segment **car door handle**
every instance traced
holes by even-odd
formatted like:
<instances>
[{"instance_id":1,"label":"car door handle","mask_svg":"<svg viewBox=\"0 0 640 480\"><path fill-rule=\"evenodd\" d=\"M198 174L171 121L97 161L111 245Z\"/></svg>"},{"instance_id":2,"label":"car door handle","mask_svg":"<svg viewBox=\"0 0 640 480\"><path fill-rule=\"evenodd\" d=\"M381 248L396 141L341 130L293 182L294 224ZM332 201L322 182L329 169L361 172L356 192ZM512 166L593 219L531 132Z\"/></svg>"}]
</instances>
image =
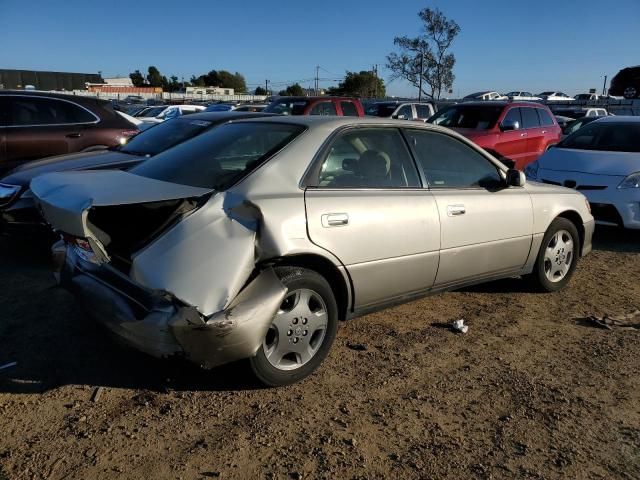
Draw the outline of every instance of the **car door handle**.
<instances>
[{"instance_id":1,"label":"car door handle","mask_svg":"<svg viewBox=\"0 0 640 480\"><path fill-rule=\"evenodd\" d=\"M542 130L542 133L545 134L547 133L547 130Z\"/></svg>"},{"instance_id":2,"label":"car door handle","mask_svg":"<svg viewBox=\"0 0 640 480\"><path fill-rule=\"evenodd\" d=\"M526 137L527 135L526 131L525 133L521 133L520 136L522 137Z\"/></svg>"},{"instance_id":3,"label":"car door handle","mask_svg":"<svg viewBox=\"0 0 640 480\"><path fill-rule=\"evenodd\" d=\"M450 216L458 216L463 215L466 213L466 209L464 205L450 205L448 206L447 207L447 215Z\"/></svg>"},{"instance_id":4,"label":"car door handle","mask_svg":"<svg viewBox=\"0 0 640 480\"><path fill-rule=\"evenodd\" d=\"M75 133L70 133L65 136L68 138L78 138L82 137L82 133L77 132Z\"/></svg>"},{"instance_id":5,"label":"car door handle","mask_svg":"<svg viewBox=\"0 0 640 480\"><path fill-rule=\"evenodd\" d=\"M347 213L332 213L326 214L321 215L321 220L322 226L326 228L331 227L340 226L344 226L348 225L349 219Z\"/></svg>"}]
</instances>

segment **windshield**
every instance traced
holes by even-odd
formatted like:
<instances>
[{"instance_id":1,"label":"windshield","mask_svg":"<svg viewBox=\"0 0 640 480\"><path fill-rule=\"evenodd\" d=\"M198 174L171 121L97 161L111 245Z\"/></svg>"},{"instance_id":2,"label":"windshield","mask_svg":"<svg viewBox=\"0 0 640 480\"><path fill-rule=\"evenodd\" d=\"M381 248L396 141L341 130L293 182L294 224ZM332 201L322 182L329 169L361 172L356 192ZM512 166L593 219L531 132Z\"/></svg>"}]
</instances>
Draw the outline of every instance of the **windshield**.
<instances>
[{"instance_id":1,"label":"windshield","mask_svg":"<svg viewBox=\"0 0 640 480\"><path fill-rule=\"evenodd\" d=\"M203 120L193 120L178 118L164 122L146 130L132 138L129 142L120 149L121 152L137 155L146 155L153 156L169 148L195 136L212 126L212 122Z\"/></svg>"},{"instance_id":2,"label":"windshield","mask_svg":"<svg viewBox=\"0 0 640 480\"><path fill-rule=\"evenodd\" d=\"M396 103L390 104L378 103L380 104L374 104L368 107L365 114L372 116L385 117L383 118L390 117L398 106Z\"/></svg>"},{"instance_id":3,"label":"windshield","mask_svg":"<svg viewBox=\"0 0 640 480\"><path fill-rule=\"evenodd\" d=\"M142 116L147 117L153 117L157 116L163 112L167 107L163 106L159 107L152 107L145 111L144 111Z\"/></svg>"},{"instance_id":4,"label":"windshield","mask_svg":"<svg viewBox=\"0 0 640 480\"><path fill-rule=\"evenodd\" d=\"M558 147L565 148L588 150L630 152L640 152L640 123L622 123L600 122L595 121L586 125L566 138L558 144Z\"/></svg>"},{"instance_id":5,"label":"windshield","mask_svg":"<svg viewBox=\"0 0 640 480\"><path fill-rule=\"evenodd\" d=\"M286 115L303 115L306 107L310 102L306 100L292 100L282 99L274 102L268 106L262 111L269 113L274 113Z\"/></svg>"},{"instance_id":6,"label":"windshield","mask_svg":"<svg viewBox=\"0 0 640 480\"><path fill-rule=\"evenodd\" d=\"M222 191L227 189L239 181L288 144L304 130L304 126L275 123L245 123L239 122L220 126L166 151L129 170L130 173L163 181Z\"/></svg>"},{"instance_id":7,"label":"windshield","mask_svg":"<svg viewBox=\"0 0 640 480\"><path fill-rule=\"evenodd\" d=\"M464 128L480 130L486 130L492 128L496 123L503 109L501 106L477 105L458 105L451 106L440 111L430 118L427 122L450 128Z\"/></svg>"}]
</instances>

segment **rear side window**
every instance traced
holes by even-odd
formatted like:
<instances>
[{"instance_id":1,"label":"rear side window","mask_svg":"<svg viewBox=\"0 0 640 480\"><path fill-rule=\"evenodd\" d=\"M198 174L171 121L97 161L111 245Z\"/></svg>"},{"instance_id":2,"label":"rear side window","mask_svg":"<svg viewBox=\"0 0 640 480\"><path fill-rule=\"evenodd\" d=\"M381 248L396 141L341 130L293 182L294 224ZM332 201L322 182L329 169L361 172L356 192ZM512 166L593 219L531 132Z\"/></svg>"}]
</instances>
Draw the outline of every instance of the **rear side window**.
<instances>
[{"instance_id":1,"label":"rear side window","mask_svg":"<svg viewBox=\"0 0 640 480\"><path fill-rule=\"evenodd\" d=\"M353 102L347 101L342 101L340 105L344 116L358 116L358 113L356 107Z\"/></svg>"},{"instance_id":2,"label":"rear side window","mask_svg":"<svg viewBox=\"0 0 640 480\"><path fill-rule=\"evenodd\" d=\"M553 121L550 115L546 110L542 109L537 109L538 117L539 115L540 125L545 126L549 126L553 125Z\"/></svg>"},{"instance_id":3,"label":"rear side window","mask_svg":"<svg viewBox=\"0 0 640 480\"><path fill-rule=\"evenodd\" d=\"M74 103L57 99L23 96L15 96L8 99L10 106L10 125L17 126L36 126L92 123L98 121L97 117L85 109Z\"/></svg>"},{"instance_id":4,"label":"rear side window","mask_svg":"<svg viewBox=\"0 0 640 480\"><path fill-rule=\"evenodd\" d=\"M399 131L391 128L383 129L364 129L358 128L343 134L332 143L327 156L322 164L318 181L318 186L332 188L387 188L420 187L418 174L414 163Z\"/></svg>"},{"instance_id":5,"label":"rear side window","mask_svg":"<svg viewBox=\"0 0 640 480\"><path fill-rule=\"evenodd\" d=\"M317 104L310 110L310 115L333 116L337 116L337 112L334 103L330 101L328 102L321 102Z\"/></svg>"},{"instance_id":6,"label":"rear side window","mask_svg":"<svg viewBox=\"0 0 640 480\"><path fill-rule=\"evenodd\" d=\"M476 151L461 141L441 133L419 130L407 130L407 137L416 154L417 158L432 189L441 188L457 189L464 188L480 188L495 189L501 185L501 177L496 166Z\"/></svg>"},{"instance_id":7,"label":"rear side window","mask_svg":"<svg viewBox=\"0 0 640 480\"><path fill-rule=\"evenodd\" d=\"M522 117L523 124L523 128L527 129L530 128L537 128L541 125L535 108L527 107L521 107L520 109Z\"/></svg>"},{"instance_id":8,"label":"rear side window","mask_svg":"<svg viewBox=\"0 0 640 480\"><path fill-rule=\"evenodd\" d=\"M413 119L413 113L411 105L405 105L401 107L397 113L398 118L409 120Z\"/></svg>"}]
</instances>

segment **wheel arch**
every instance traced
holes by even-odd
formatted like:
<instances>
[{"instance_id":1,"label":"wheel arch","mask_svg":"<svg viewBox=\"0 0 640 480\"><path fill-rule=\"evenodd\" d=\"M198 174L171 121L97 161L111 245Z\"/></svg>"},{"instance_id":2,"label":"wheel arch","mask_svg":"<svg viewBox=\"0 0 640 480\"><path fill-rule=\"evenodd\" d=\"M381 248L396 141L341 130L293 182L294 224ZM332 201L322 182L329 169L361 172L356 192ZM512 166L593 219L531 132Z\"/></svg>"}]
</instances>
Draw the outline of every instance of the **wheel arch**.
<instances>
[{"instance_id":1,"label":"wheel arch","mask_svg":"<svg viewBox=\"0 0 640 480\"><path fill-rule=\"evenodd\" d=\"M585 230L582 218L578 212L574 210L567 210L558 214L556 218L563 218L568 220L572 222L576 228L578 232L580 245L579 246L579 252L582 257L582 249L584 244L585 234Z\"/></svg>"},{"instance_id":2,"label":"wheel arch","mask_svg":"<svg viewBox=\"0 0 640 480\"><path fill-rule=\"evenodd\" d=\"M272 259L268 262L275 266L293 266L310 269L321 275L326 279L330 286L334 295L338 309L338 316L339 320L344 320L348 318L352 295L351 296L352 287L350 279L347 274L343 274L334 263L325 257L315 254L296 254Z\"/></svg>"}]
</instances>

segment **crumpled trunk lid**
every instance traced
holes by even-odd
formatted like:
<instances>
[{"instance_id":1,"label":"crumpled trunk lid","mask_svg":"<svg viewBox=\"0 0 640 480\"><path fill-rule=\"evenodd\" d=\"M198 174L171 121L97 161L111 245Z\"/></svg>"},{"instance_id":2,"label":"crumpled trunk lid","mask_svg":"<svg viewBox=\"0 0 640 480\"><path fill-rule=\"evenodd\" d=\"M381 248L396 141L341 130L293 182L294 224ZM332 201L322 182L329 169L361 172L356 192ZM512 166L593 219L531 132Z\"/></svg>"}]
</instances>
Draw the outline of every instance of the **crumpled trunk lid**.
<instances>
[{"instance_id":1,"label":"crumpled trunk lid","mask_svg":"<svg viewBox=\"0 0 640 480\"><path fill-rule=\"evenodd\" d=\"M178 199L197 198L210 193L211 190L166 182L148 178L117 170L102 171L58 172L40 176L31 181L31 189L45 219L55 229L71 235L88 238L97 236L88 223L88 213L94 207L150 203Z\"/></svg>"},{"instance_id":2,"label":"crumpled trunk lid","mask_svg":"<svg viewBox=\"0 0 640 480\"><path fill-rule=\"evenodd\" d=\"M202 315L209 316L228 307L247 282L255 268L256 256L256 237L261 217L259 209L245 198L230 192L218 192L210 198L211 190L181 185L150 179L122 171L92 171L47 174L32 181L31 188L45 219L57 230L74 238L76 251L83 259L118 269L138 284L150 289L168 292L185 304L196 307ZM90 252L91 258L82 257L82 251Z\"/></svg>"}]
</instances>

